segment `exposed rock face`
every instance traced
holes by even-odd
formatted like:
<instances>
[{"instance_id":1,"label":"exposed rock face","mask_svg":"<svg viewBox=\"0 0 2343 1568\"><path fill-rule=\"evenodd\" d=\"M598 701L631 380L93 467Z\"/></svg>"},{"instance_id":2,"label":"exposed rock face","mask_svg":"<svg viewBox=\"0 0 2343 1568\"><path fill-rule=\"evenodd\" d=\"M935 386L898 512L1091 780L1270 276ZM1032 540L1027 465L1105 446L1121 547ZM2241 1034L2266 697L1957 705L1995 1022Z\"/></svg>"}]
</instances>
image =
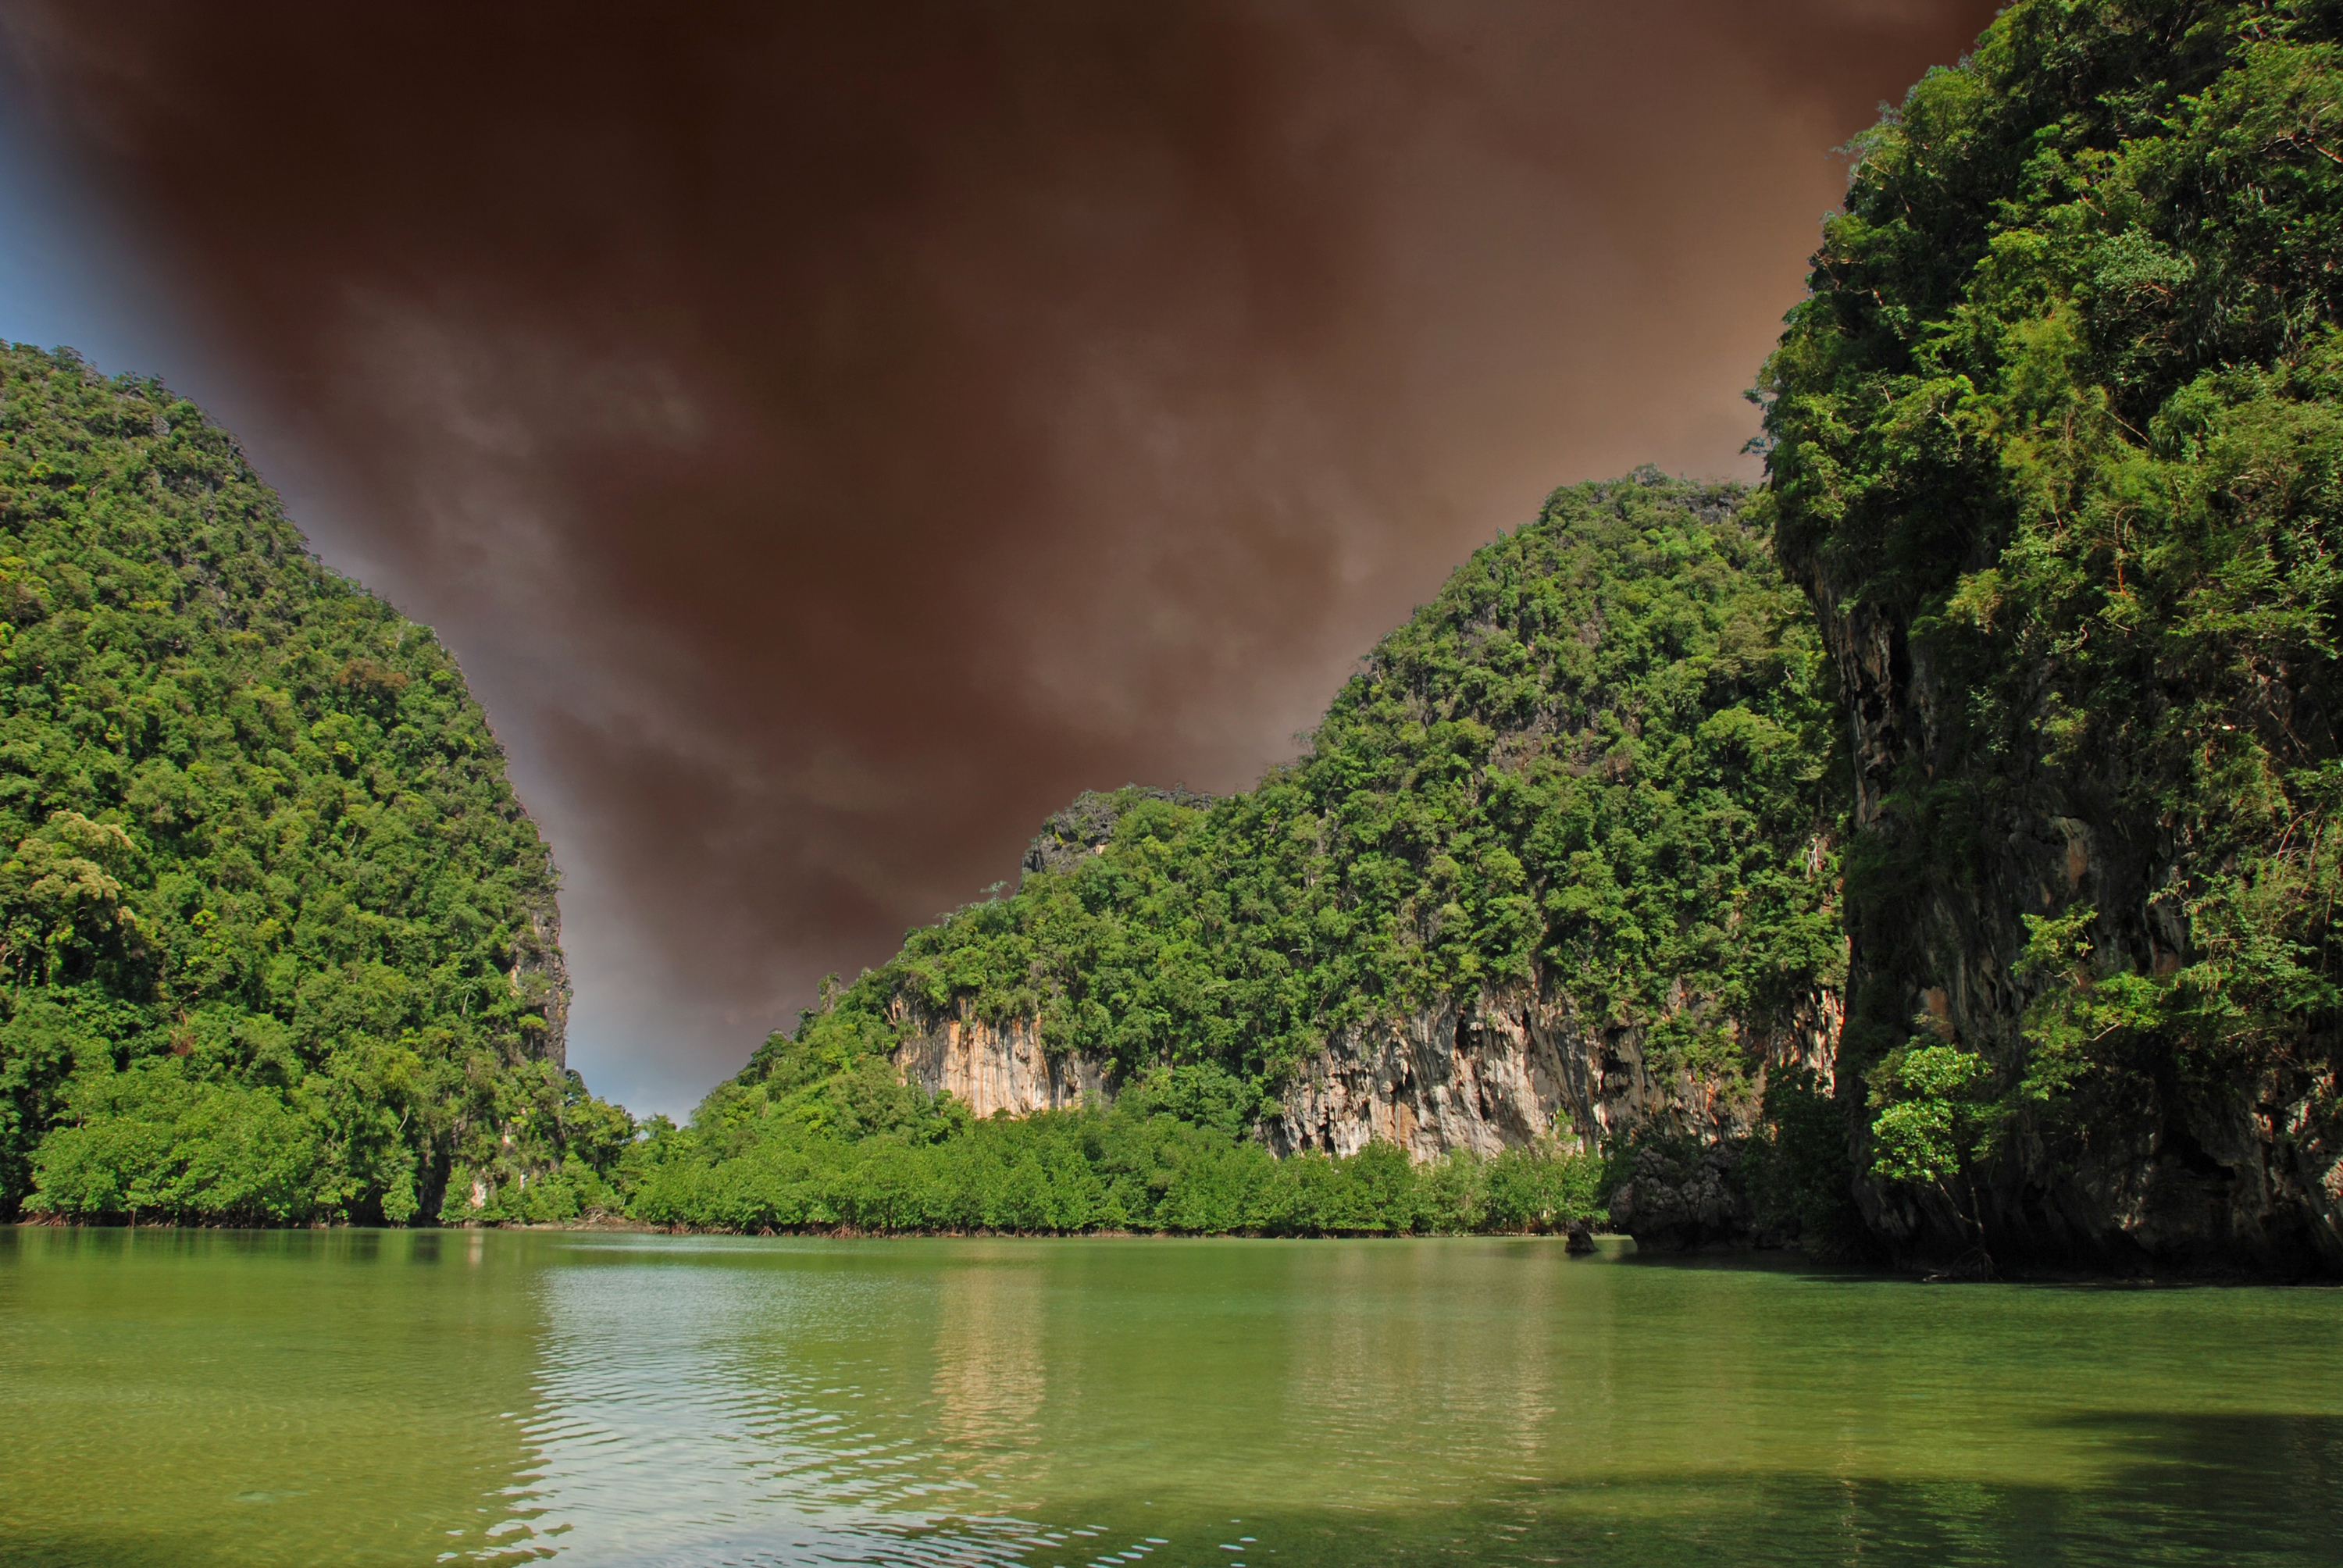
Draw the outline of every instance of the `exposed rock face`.
<instances>
[{"instance_id":1,"label":"exposed rock face","mask_svg":"<svg viewBox=\"0 0 2343 1568\"><path fill-rule=\"evenodd\" d=\"M1281 1093L1284 1111L1265 1126L1271 1146L1281 1153L1307 1148L1348 1155L1376 1139L1397 1143L1423 1161L1461 1147L1485 1154L1544 1137L1575 1138L1594 1145L1611 1134L1654 1129L1709 1141L1746 1135L1758 1107L1765 1069L1793 1062L1827 1073L1837 1037L1838 1000L1827 992L1815 999L1792 1028L1755 1046L1755 1073L1742 1080L1711 1080L1647 1060L1640 1028L1589 1028L1567 1001L1508 988L1343 1034L1305 1064Z\"/></svg>"},{"instance_id":2,"label":"exposed rock face","mask_svg":"<svg viewBox=\"0 0 2343 1568\"><path fill-rule=\"evenodd\" d=\"M1282 1109L1264 1121L1259 1134L1279 1156L1307 1151L1349 1155L1377 1140L1397 1144L1421 1161L1463 1148L1483 1155L1549 1138L1596 1146L1614 1136L1652 1130L1715 1152L1687 1174L1645 1161L1614 1208L1613 1224L1664 1247L1750 1240L1751 1203L1740 1186L1732 1147L1752 1131L1768 1071L1793 1063L1831 1078L1844 1014L1837 992L1818 990L1785 1026L1744 1044L1744 1072L1704 1076L1649 1059L1643 1028L1588 1025L1556 987L1518 986L1489 990L1342 1032L1299 1069L1280 1091ZM1111 1101L1119 1088L1111 1064L1047 1050L1032 1019L994 1025L966 1010L932 1018L900 998L891 1009L901 1042L890 1058L900 1078L933 1094L949 1093L980 1117L1021 1115ZM1207 807L1210 796L1134 787L1112 794L1086 793L1047 821L1022 860L1023 873L1063 872L1108 844L1122 814L1142 799ZM1673 1007L1702 1010L1708 1000L1681 993Z\"/></svg>"},{"instance_id":3,"label":"exposed rock face","mask_svg":"<svg viewBox=\"0 0 2343 1568\"><path fill-rule=\"evenodd\" d=\"M920 1020L890 1058L900 1078L932 1094L949 1092L980 1119L1006 1110L1011 1116L1078 1106L1088 1097L1107 1100L1111 1096L1103 1069L1076 1054L1052 1056L1044 1050L1038 1030L1029 1020L997 1027L972 1017Z\"/></svg>"},{"instance_id":4,"label":"exposed rock face","mask_svg":"<svg viewBox=\"0 0 2343 1568\"><path fill-rule=\"evenodd\" d=\"M2217 1092L2188 1086L2168 1062L2113 1089L2087 1089L2077 1114L2060 1128L2024 1127L1979 1173L1977 1199L1987 1249L2001 1266L2033 1261L2115 1268L2225 1267L2282 1272L2343 1272L2343 1110L2333 1069L2274 1071ZM2027 938L2021 917L2087 903L2100 912L2089 933L2097 972L2166 972L2188 958L2187 921L2169 883L2180 849L2155 820L2123 804L2117 780L2060 771L2036 757L1975 790L1974 859L1960 866L1914 854L1922 870L1882 898L1850 904L1852 1050L1868 1059L1916 1026L2004 1063L2023 1059L2022 1016L2035 989L2012 972ZM1906 627L1874 602L1845 606L1814 563L1789 562L1803 569L1847 700L1856 761L1856 829L1894 847L1917 829L1883 805L1900 773L1916 765L1926 778L1955 778L1961 763L1942 742L1948 707L1967 694L1945 689ZM1864 1178L1855 1194L1868 1228L1896 1253L1917 1260L1956 1258L1974 1245L1952 1201L1941 1194ZM1859 1117L1860 1079L1847 1079L1851 1112Z\"/></svg>"},{"instance_id":5,"label":"exposed rock face","mask_svg":"<svg viewBox=\"0 0 2343 1568\"><path fill-rule=\"evenodd\" d=\"M1113 1093L1106 1065L1091 1062L1077 1053L1052 1055L1044 1049L1035 1020L1018 1020L999 1027L964 1011L949 1017L927 1017L899 999L893 1010L903 1041L890 1057L899 1077L931 1094L950 1093L981 1119L1002 1111L1016 1116L1079 1106L1086 1098L1110 1102ZM1021 876L1065 872L1102 849L1124 813L1141 800L1162 800L1191 808L1209 807L1213 798L1183 789L1130 786L1113 793L1086 791L1045 821L1021 861Z\"/></svg>"}]
</instances>

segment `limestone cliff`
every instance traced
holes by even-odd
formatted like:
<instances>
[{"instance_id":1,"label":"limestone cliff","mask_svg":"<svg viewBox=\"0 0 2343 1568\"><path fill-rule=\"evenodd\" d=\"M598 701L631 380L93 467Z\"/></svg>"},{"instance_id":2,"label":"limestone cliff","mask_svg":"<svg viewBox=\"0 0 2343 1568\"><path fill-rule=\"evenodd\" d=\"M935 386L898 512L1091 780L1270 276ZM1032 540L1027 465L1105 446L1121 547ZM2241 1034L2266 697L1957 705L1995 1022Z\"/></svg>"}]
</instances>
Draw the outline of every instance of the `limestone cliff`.
<instances>
[{"instance_id":1,"label":"limestone cliff","mask_svg":"<svg viewBox=\"0 0 2343 1568\"><path fill-rule=\"evenodd\" d=\"M1737 1049L1728 1070L1672 1063L1647 1051L1644 1027L1589 1024L1560 987L1513 986L1444 1000L1437 1006L1342 1030L1287 1078L1259 1134L1280 1155L1308 1150L1346 1156L1376 1141L1396 1144L1422 1161L1461 1149L1485 1155L1543 1139L1574 1140L1589 1148L1650 1132L1728 1145L1749 1135L1770 1070L1795 1063L1829 1082L1844 1010L1835 989L1818 985L1781 1026L1745 1033L1737 1020L1725 1025ZM899 994L889 1010L899 1042L890 1058L900 1079L931 1094L949 1093L980 1117L1026 1114L1111 1101L1120 1086L1112 1063L1046 1049L1037 1019L989 1023L966 1004L940 1015ZM1119 797L1088 793L1046 823L1025 856L1026 874L1063 870L1104 851L1119 815L1134 799L1202 799L1182 792L1131 790ZM1704 1010L1713 1000L1677 989L1676 1010ZM1714 1238L1734 1228L1713 1217L1706 1229Z\"/></svg>"},{"instance_id":2,"label":"limestone cliff","mask_svg":"<svg viewBox=\"0 0 2343 1568\"><path fill-rule=\"evenodd\" d=\"M527 938L517 945L515 965L508 977L523 999L546 1021L544 1030L528 1036L538 1055L558 1068L566 1067L566 1029L572 988L560 944L559 907L550 889L535 895L525 910L529 922Z\"/></svg>"},{"instance_id":3,"label":"limestone cliff","mask_svg":"<svg viewBox=\"0 0 2343 1568\"><path fill-rule=\"evenodd\" d=\"M1646 1055L1644 1030L1633 1026L1589 1027L1568 1002L1512 987L1342 1031L1291 1076L1259 1132L1280 1155L1310 1150L1346 1156L1376 1141L1396 1144L1422 1161L1461 1149L1483 1154L1552 1138L1596 1149L1619 1137L1656 1132L1704 1145L1735 1142L1751 1132L1769 1071L1789 1063L1813 1070L1828 1084L1841 1014L1835 991L1818 990L1788 1028L1747 1043L1745 1054L1725 1073L1673 1065ZM896 1016L901 1041L891 1057L899 1078L932 1094L948 1092L980 1117L1071 1109L1089 1101L1110 1103L1120 1085L1111 1067L1073 1053L1051 1054L1031 1019L995 1026L968 1013L932 1018L899 1000ZM1712 1239L1733 1229L1712 1220Z\"/></svg>"},{"instance_id":4,"label":"limestone cliff","mask_svg":"<svg viewBox=\"0 0 2343 1568\"><path fill-rule=\"evenodd\" d=\"M1947 686L1906 624L1875 605L1843 605L1832 582L1816 571L1808 579L1848 701L1856 759L1855 829L1885 854L1917 859L1919 872L1851 910L1852 991L1864 1013L1896 1039L1910 1021L1996 1060L2024 1060L2026 1008L2050 980L2017 974L2028 935L2022 918L2086 905L2099 912L2088 931L2096 973L2168 974L2193 953L2179 889L2186 843L2120 796L2120 780L2053 766L2038 751L1977 789L1971 853L1955 863L1916 853L1919 828L1890 800L1902 778L1961 777L1966 760L1946 744L1946 711L1972 695ZM1976 1216L1965 1217L1948 1191L1863 1178L1855 1191L1868 1229L1898 1255L1955 1257L1969 1248L1975 1219L2001 1265L2032 1261L2126 1267L2224 1265L2262 1270L2343 1269L2343 1105L2333 1064L2268 1065L2251 1078L2225 1084L2189 1081L2168 1055L2137 1071L2091 1083L2062 1127L2028 1124L1978 1171Z\"/></svg>"},{"instance_id":5,"label":"limestone cliff","mask_svg":"<svg viewBox=\"0 0 2343 1568\"><path fill-rule=\"evenodd\" d=\"M2343 691L2337 655L2343 602L2343 280L2330 228L2343 206L2343 158L2286 130L2343 91L2343 13L2331 6L2158 6L2117 0L2016 0L1956 67L1925 76L1898 108L1860 136L1844 206L1825 221L1808 286L1762 377L1769 516L1781 565L1806 591L1838 678L1854 756L1845 898L1853 954L1839 1077L1865 1228L1892 1252L1918 1262L2343 1272Z\"/></svg>"},{"instance_id":6,"label":"limestone cliff","mask_svg":"<svg viewBox=\"0 0 2343 1568\"><path fill-rule=\"evenodd\" d=\"M1462 1147L1484 1154L1541 1138L1574 1138L1593 1148L1618 1136L1654 1131L1709 1141L1745 1136L1752 1126L1769 1069L1794 1062L1827 1075L1837 1036L1836 993L1820 990L1790 1028L1741 1044L1741 1055L1729 1072L1673 1065L1647 1055L1644 1028L1589 1026L1564 994L1546 997L1526 987L1503 990L1341 1032L1302 1068L1281 1091L1282 1110L1265 1123L1266 1137L1279 1152L1311 1148L1348 1155L1374 1139L1397 1143L1423 1161Z\"/></svg>"},{"instance_id":7,"label":"limestone cliff","mask_svg":"<svg viewBox=\"0 0 2343 1568\"><path fill-rule=\"evenodd\" d=\"M1037 1023L1028 1019L994 1026L966 1010L941 1018L922 1015L899 1000L896 1015L901 1040L890 1058L900 1079L932 1095L949 1093L980 1118L1004 1111L1016 1116L1078 1107L1087 1100L1110 1101L1113 1092L1104 1068L1074 1053L1050 1054L1043 1047Z\"/></svg>"},{"instance_id":8,"label":"limestone cliff","mask_svg":"<svg viewBox=\"0 0 2343 1568\"><path fill-rule=\"evenodd\" d=\"M1588 1023L1561 984L1513 986L1443 999L1438 1005L1342 1029L1288 1075L1260 1132L1278 1154L1311 1150L1348 1156L1375 1140L1396 1144L1423 1161L1459 1148L1485 1155L1542 1139L1575 1140L1591 1148L1645 1131L1688 1137L1703 1144L1747 1136L1771 1069L1792 1062L1829 1080L1843 1011L1835 989L1816 985L1781 1023L1748 1029L1737 1019L1723 1022L1735 1048L1724 1070L1654 1059L1641 1025ZM888 1010L898 1042L890 1058L900 1079L931 1094L949 1093L980 1117L1070 1109L1089 1100L1110 1103L1119 1087L1111 1062L1046 1048L1037 1018L989 1022L966 1002L941 1014L898 992ZM1143 800L1209 808L1210 796L1131 786L1115 793L1086 792L1045 822L1022 858L1023 875L1063 874L1104 853L1122 816ZM1668 999L1670 1013L1714 1011L1716 1002L1679 984ZM1809 858L1819 865L1825 846L1817 842Z\"/></svg>"}]
</instances>

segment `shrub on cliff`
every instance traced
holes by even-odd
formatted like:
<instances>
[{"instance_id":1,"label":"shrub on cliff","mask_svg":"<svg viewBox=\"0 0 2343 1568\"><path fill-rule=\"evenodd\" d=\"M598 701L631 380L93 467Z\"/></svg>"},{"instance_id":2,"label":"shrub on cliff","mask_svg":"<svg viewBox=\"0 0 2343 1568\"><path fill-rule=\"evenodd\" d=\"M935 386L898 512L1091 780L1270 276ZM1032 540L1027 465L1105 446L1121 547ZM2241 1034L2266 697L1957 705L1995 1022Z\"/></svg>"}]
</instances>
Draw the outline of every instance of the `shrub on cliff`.
<instances>
[{"instance_id":1,"label":"shrub on cliff","mask_svg":"<svg viewBox=\"0 0 2343 1568\"><path fill-rule=\"evenodd\" d=\"M451 660L426 629L320 566L226 434L154 381L100 377L70 355L0 344L0 1215L25 1202L53 1214L253 1221L428 1217L444 1200L468 1214L475 1181L490 1213L577 1151L608 1163L632 1127L556 1064L565 987L556 945L553 871L544 845L506 782L499 749Z\"/></svg>"}]
</instances>

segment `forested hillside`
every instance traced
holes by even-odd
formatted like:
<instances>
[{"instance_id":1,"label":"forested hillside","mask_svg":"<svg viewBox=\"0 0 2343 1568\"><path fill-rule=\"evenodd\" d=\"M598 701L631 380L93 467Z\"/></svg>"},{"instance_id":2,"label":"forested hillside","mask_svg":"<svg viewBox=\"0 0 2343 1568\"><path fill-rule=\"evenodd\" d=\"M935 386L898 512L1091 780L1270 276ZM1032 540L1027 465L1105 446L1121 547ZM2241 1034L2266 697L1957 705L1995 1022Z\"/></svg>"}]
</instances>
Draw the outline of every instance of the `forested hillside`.
<instances>
[{"instance_id":1,"label":"forested hillside","mask_svg":"<svg viewBox=\"0 0 2343 1568\"><path fill-rule=\"evenodd\" d=\"M574 1213L633 1131L625 1113L593 1100L561 1063L566 993L548 850L506 782L500 751L454 664L427 631L321 566L226 435L155 381L101 377L70 354L0 344L0 1211L267 1222Z\"/></svg>"},{"instance_id":2,"label":"forested hillside","mask_svg":"<svg viewBox=\"0 0 2343 1568\"><path fill-rule=\"evenodd\" d=\"M1688 484L1652 474L1557 491L1534 524L1473 554L1433 601L1370 651L1294 764L1272 769L1253 790L1201 809L1155 799L1132 801L1097 855L910 935L900 957L851 989L806 1038L878 1021L896 1000L992 1019L1038 1016L1046 1045L1106 1060L1127 1078L1162 1061L1212 1064L1271 1097L1303 1058L1344 1026L1450 994L1552 973L1586 1017L1651 1020L1660 1050L1696 1060L1725 1020L1786 1016L1836 965L1827 885L1811 852L1828 826L1828 709L1815 684L1820 647L1759 534L1738 520L1739 489ZM1671 1002L1686 991L1711 1001L1705 1011Z\"/></svg>"},{"instance_id":3,"label":"forested hillside","mask_svg":"<svg viewBox=\"0 0 2343 1568\"><path fill-rule=\"evenodd\" d=\"M1034 1145L1030 1207L1055 1229L1100 1222L1199 1226L1176 1218L1192 1161L1215 1161L1209 1228L1383 1228L1385 1221L1293 1219L1314 1141L1286 1102L1309 1062L1395 1019L1444 1018L1443 1050L1482 1055L1461 1015L1523 1011L1585 1073L1651 1081L1652 1103L1625 1105L1618 1089L1545 1081L1510 1125L1472 1112L1458 1138L1418 1137L1415 1153L1449 1157L1447 1181L1463 1189L1547 1147L1752 1123L1764 1079L1828 1007L1841 964L1831 823L1844 788L1827 779L1831 724L1817 640L1734 487L1688 484L1649 473L1557 492L1532 525L1478 551L1433 602L1370 652L1296 762L1272 769L1254 790L1212 803L1135 790L1092 799L1080 815L1096 842L1041 841L1019 889L911 932L897 958L834 992L708 1101L689 1130L662 1136L646 1216L722 1224L820 1223L875 1182L937 1190L932 1224L951 1210L934 1157L880 1156L970 1138L964 1111L900 1081L899 1052L923 1030L1032 1028L1045 1053L1093 1062L1118 1102L1106 1143L1071 1130L1081 1112L1046 1112L1071 1129ZM1258 1123L1271 1143L1303 1151L1282 1171L1242 1135ZM1452 1228L1479 1200L1433 1205ZM1591 1174L1556 1186L1598 1199Z\"/></svg>"},{"instance_id":4,"label":"forested hillside","mask_svg":"<svg viewBox=\"0 0 2343 1568\"><path fill-rule=\"evenodd\" d=\"M2337 1099L2343 960L2334 913L2343 884L2343 696L2337 668L2343 576L2343 7L2319 1L2024 0L2001 15L1961 68L1934 73L1857 146L1852 187L1765 378L1770 480L1763 503L1785 564L1811 593L1850 700L1859 784L1847 880L1855 981L1839 1078L1868 1175L1859 1192L1875 1234L1920 1255L2132 1264L2197 1261L2343 1269L2343 1107Z\"/></svg>"}]
</instances>

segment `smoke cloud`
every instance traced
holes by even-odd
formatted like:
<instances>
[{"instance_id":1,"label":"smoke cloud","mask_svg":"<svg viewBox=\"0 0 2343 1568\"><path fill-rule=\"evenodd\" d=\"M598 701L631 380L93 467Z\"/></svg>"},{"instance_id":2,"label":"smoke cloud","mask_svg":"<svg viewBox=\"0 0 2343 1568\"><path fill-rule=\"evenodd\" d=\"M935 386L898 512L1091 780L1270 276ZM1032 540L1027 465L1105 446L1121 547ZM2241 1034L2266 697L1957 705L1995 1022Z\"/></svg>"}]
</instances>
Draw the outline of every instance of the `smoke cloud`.
<instances>
[{"instance_id":1,"label":"smoke cloud","mask_svg":"<svg viewBox=\"0 0 2343 1568\"><path fill-rule=\"evenodd\" d=\"M567 940L579 991L571 1060L639 1110L680 1111L811 997L817 977L882 962L905 929L1010 877L1039 819L1079 789L1143 780L1234 790L1293 748L1359 655L1481 541L1526 520L1552 486L1651 462L1684 473L1752 477L1750 383L1845 178L1835 146L1929 65L1952 62L1994 10L1986 0L1852 0L1139 5L1041 0L840 6L74 5L0 3L0 40L38 127L119 216L154 276L237 388L235 413L263 470L327 501L304 518L325 555L441 630L483 698L565 869Z\"/></svg>"}]
</instances>

